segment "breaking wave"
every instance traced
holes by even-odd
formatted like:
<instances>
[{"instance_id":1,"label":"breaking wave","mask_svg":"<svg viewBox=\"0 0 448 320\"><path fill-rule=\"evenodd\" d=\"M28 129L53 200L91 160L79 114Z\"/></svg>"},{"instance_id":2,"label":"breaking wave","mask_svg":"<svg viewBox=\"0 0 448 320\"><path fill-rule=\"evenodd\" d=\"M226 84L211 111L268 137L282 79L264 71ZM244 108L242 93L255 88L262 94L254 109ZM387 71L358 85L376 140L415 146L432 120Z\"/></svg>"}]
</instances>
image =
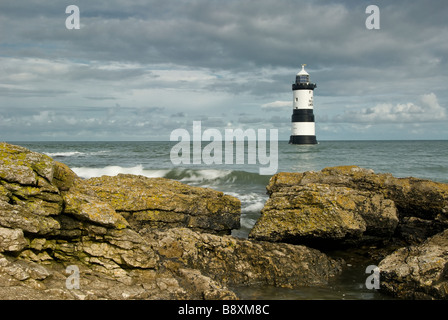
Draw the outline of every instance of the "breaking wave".
<instances>
[{"instance_id":1,"label":"breaking wave","mask_svg":"<svg viewBox=\"0 0 448 320\"><path fill-rule=\"evenodd\" d=\"M138 165L133 167L109 166L104 167L100 168L80 167L75 167L71 168L78 176L85 179L89 179L94 177L109 176L115 176L119 174L127 174L140 175L153 178L160 177L164 177L169 170L148 170L144 169L142 165Z\"/></svg>"},{"instance_id":2,"label":"breaking wave","mask_svg":"<svg viewBox=\"0 0 448 320\"><path fill-rule=\"evenodd\" d=\"M68 157L79 156L83 156L87 154L83 152L74 151L72 152L63 152L45 153L45 154L53 158L62 157Z\"/></svg>"},{"instance_id":3,"label":"breaking wave","mask_svg":"<svg viewBox=\"0 0 448 320\"><path fill-rule=\"evenodd\" d=\"M74 157L78 157L95 156L105 154L109 152L110 151L104 150L100 151L88 152L75 151L61 152L44 152L44 154L53 158L59 158Z\"/></svg>"}]
</instances>

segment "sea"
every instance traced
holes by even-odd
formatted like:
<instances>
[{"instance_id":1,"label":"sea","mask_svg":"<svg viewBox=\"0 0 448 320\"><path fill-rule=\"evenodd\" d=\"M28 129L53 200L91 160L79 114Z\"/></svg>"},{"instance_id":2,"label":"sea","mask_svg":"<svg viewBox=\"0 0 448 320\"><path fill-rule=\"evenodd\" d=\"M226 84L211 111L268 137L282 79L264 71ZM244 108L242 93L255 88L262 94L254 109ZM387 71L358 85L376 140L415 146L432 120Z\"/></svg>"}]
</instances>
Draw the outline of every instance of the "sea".
<instances>
[{"instance_id":1,"label":"sea","mask_svg":"<svg viewBox=\"0 0 448 320\"><path fill-rule=\"evenodd\" d=\"M164 141L116 141L99 141L67 142L53 141L51 142L10 142L47 155L58 161L66 164L79 176L86 179L105 175L113 176L122 173L141 175L148 177L163 177L177 180L189 185L212 188L239 198L242 204L241 229L233 231L232 236L245 238L257 220L267 199L266 186L272 176L260 174L260 168L269 166L258 157L256 163L249 164L250 153L258 153L246 143L244 147L245 156L244 161L224 161L207 164L203 161L193 164L195 150L201 152L209 142L202 142L199 149L191 146L191 162L176 164L172 159L171 152L178 142ZM397 177L415 177L448 183L448 140L426 141L321 141L316 145L291 145L286 141L278 141L276 157L271 157L271 166L275 165L277 172L294 172L317 171L327 167L345 165L355 165L373 170L377 173L390 173ZM348 259L346 269L340 277L325 288L316 288L282 289L270 287L249 287L233 288L243 299L338 299L359 300L392 299L373 289L367 289L366 282L370 274L364 272L370 262L365 259ZM265 151L267 156L272 150L268 144Z\"/></svg>"}]
</instances>

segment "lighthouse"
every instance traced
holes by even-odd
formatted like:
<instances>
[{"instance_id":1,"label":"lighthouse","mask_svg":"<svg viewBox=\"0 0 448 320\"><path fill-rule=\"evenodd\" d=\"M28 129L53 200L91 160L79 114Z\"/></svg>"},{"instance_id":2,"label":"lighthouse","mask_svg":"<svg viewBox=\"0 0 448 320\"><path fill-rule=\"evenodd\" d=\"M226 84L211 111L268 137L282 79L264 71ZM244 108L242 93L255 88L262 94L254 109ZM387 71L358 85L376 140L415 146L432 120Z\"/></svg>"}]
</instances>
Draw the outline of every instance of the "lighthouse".
<instances>
[{"instance_id":1,"label":"lighthouse","mask_svg":"<svg viewBox=\"0 0 448 320\"><path fill-rule=\"evenodd\" d=\"M293 104L292 127L289 144L317 144L315 132L315 123L313 111L313 96L314 88L316 88L316 84L310 82L309 75L305 70L305 65L303 63L301 71L297 73L295 82L292 86L293 94Z\"/></svg>"}]
</instances>

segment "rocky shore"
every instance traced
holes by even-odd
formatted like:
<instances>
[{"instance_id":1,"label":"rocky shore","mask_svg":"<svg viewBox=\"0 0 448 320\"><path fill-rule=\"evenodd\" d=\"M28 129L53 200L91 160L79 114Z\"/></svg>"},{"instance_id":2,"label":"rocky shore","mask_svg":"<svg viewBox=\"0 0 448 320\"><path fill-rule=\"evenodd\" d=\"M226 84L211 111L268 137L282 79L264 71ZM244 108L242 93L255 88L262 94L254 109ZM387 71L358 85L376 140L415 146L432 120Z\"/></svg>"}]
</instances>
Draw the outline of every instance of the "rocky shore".
<instances>
[{"instance_id":1,"label":"rocky shore","mask_svg":"<svg viewBox=\"0 0 448 320\"><path fill-rule=\"evenodd\" d=\"M397 178L389 174L375 174L372 170L353 166L338 167L326 168L318 172L290 173L278 173L272 177L267 189L270 196L262 211L261 216L249 235L249 239L306 245L322 250L335 249L370 256L379 268L380 290L394 297L409 299L448 299L447 267L448 221L448 184L413 178Z\"/></svg>"},{"instance_id":2,"label":"rocky shore","mask_svg":"<svg viewBox=\"0 0 448 320\"><path fill-rule=\"evenodd\" d=\"M284 287L324 285L342 271L342 261L331 258L316 249L288 244L238 239L226 234L232 229L238 228L242 205L238 199L210 189L196 188L166 179L152 179L139 176L123 175L82 180L65 165L57 162L45 155L33 152L22 147L0 143L0 299L238 299L237 295L229 289L228 285L256 285L263 284Z\"/></svg>"},{"instance_id":3,"label":"rocky shore","mask_svg":"<svg viewBox=\"0 0 448 320\"><path fill-rule=\"evenodd\" d=\"M239 299L238 294L231 289L236 286L256 286L265 285L288 288L308 286L325 287L347 269L347 263L333 252L343 250L346 256L356 251L368 256L379 266L381 291L393 297L409 299L446 299L448 295L446 276L448 253L448 185L414 178L396 178L389 174L376 174L372 171L354 166L327 168L319 172L279 173L272 177L267 188L269 198L247 240L230 236L231 230L240 228L241 200L214 190L189 186L173 180L130 175L106 176L84 180L78 177L71 169L47 156L15 145L0 142L0 299Z\"/></svg>"}]
</instances>

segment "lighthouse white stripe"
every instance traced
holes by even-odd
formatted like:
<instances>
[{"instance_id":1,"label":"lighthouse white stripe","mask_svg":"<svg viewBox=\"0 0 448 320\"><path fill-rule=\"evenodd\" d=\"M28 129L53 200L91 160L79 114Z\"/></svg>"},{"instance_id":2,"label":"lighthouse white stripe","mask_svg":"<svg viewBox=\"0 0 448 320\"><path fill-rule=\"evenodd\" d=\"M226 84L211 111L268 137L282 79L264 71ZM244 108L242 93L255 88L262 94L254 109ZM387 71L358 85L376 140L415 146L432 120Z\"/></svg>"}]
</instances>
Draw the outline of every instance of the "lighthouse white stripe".
<instances>
[{"instance_id":1,"label":"lighthouse white stripe","mask_svg":"<svg viewBox=\"0 0 448 320\"><path fill-rule=\"evenodd\" d=\"M311 90L294 90L293 93L293 108L296 109L313 109L313 91Z\"/></svg>"},{"instance_id":2,"label":"lighthouse white stripe","mask_svg":"<svg viewBox=\"0 0 448 320\"><path fill-rule=\"evenodd\" d=\"M292 123L292 127L291 134L294 135L315 135L315 123L313 122L294 122Z\"/></svg>"}]
</instances>

